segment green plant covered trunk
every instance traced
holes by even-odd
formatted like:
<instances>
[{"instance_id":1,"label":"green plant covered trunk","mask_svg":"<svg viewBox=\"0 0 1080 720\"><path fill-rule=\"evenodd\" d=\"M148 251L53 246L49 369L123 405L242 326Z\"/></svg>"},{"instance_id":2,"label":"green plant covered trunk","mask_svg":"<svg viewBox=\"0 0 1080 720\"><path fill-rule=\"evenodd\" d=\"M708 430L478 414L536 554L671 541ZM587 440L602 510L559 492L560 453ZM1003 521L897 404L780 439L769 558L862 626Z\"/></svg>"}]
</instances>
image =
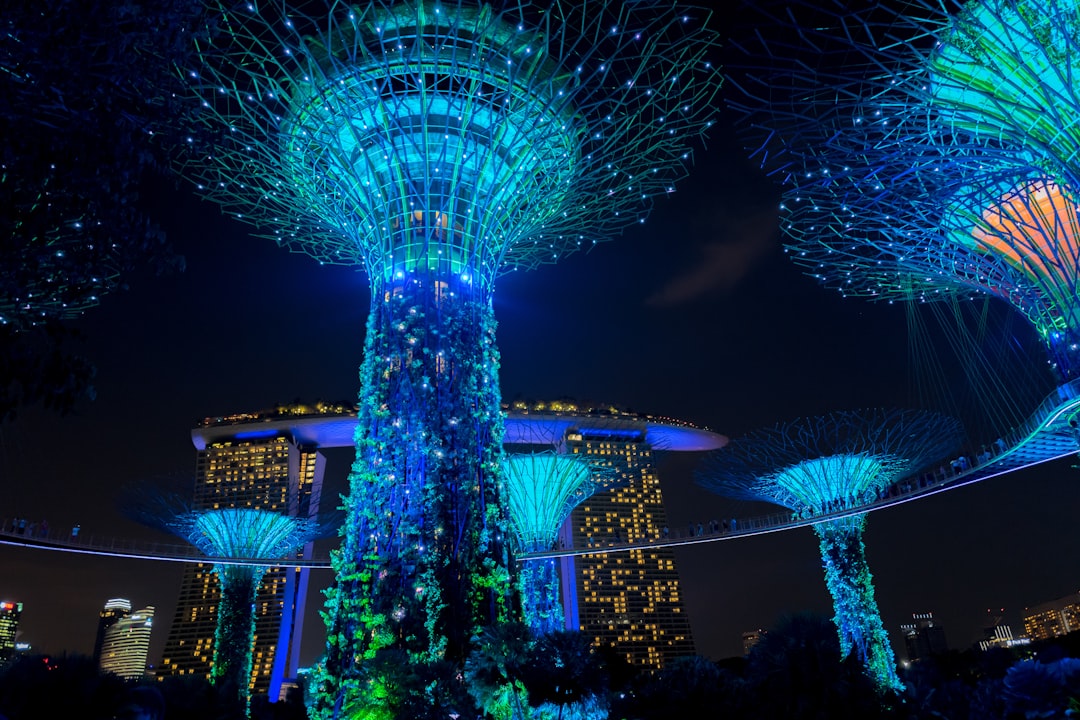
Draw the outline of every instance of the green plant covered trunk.
<instances>
[{"instance_id":1,"label":"green plant covered trunk","mask_svg":"<svg viewBox=\"0 0 1080 720\"><path fill-rule=\"evenodd\" d=\"M520 570L519 582L524 620L537 638L552 632L565 629L563 611L560 592L560 580L555 560L550 558L524 560Z\"/></svg>"},{"instance_id":2,"label":"green plant covered trunk","mask_svg":"<svg viewBox=\"0 0 1080 720\"><path fill-rule=\"evenodd\" d=\"M834 619L839 635L842 656L847 656L852 650L856 651L867 673L882 691L903 691L903 686L897 675L894 655L882 623L874 595L872 576L868 568L862 536L865 523L865 516L855 516L817 524L813 526L819 538L827 585L833 600L835 614Z\"/></svg>"},{"instance_id":3,"label":"green plant covered trunk","mask_svg":"<svg viewBox=\"0 0 1080 720\"><path fill-rule=\"evenodd\" d=\"M255 608L256 596L264 568L252 566L219 566L215 568L220 587L220 598L217 614L212 673L212 679L215 685L233 689L246 707L250 699L250 681L252 666L252 652L255 630Z\"/></svg>"},{"instance_id":4,"label":"green plant covered trunk","mask_svg":"<svg viewBox=\"0 0 1080 720\"><path fill-rule=\"evenodd\" d=\"M375 282L362 368L359 418L342 547L335 559L337 582L327 602L328 647L322 698L331 710L355 695L360 664L383 647L404 649L415 662L464 661L470 639L478 628L508 619L510 581L506 545L506 521L499 490L502 431L494 316L489 293L471 284L465 275L410 274L391 282Z\"/></svg>"}]
</instances>

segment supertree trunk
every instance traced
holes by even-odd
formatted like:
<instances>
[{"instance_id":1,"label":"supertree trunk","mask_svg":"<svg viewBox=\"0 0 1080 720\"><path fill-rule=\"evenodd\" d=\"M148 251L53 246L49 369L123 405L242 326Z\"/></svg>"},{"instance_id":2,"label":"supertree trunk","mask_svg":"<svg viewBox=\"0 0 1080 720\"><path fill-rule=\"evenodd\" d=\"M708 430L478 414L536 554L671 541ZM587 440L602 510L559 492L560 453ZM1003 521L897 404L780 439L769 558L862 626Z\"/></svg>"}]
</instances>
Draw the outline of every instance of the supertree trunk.
<instances>
[{"instance_id":1,"label":"supertree trunk","mask_svg":"<svg viewBox=\"0 0 1080 720\"><path fill-rule=\"evenodd\" d=\"M252 665L252 649L255 631L255 605L257 592L263 573L262 567L228 565L215 568L221 590L217 614L212 674L213 684L234 690L246 708L250 700L250 681Z\"/></svg>"},{"instance_id":2,"label":"supertree trunk","mask_svg":"<svg viewBox=\"0 0 1080 720\"><path fill-rule=\"evenodd\" d=\"M837 520L820 523L813 526L819 538L820 550L825 571L827 587L833 599L835 615L834 620L838 630L842 657L855 650L867 673L882 691L893 690L901 693L903 686L897 675L894 656L882 623L874 595L872 577L867 564L862 536L865 525L865 516L854 516Z\"/></svg>"},{"instance_id":3,"label":"supertree trunk","mask_svg":"<svg viewBox=\"0 0 1080 720\"><path fill-rule=\"evenodd\" d=\"M504 512L498 495L502 430L494 317L489 293L462 276L431 274L373 284L372 310L368 321L356 442L357 454L351 473L342 551L336 558L337 586L330 594L326 614L328 626L327 682L349 684L362 660L391 645L406 650L415 661L464 660L471 635L479 628L508 618L510 585ZM341 702L350 690L325 688Z\"/></svg>"},{"instance_id":4,"label":"supertree trunk","mask_svg":"<svg viewBox=\"0 0 1080 720\"><path fill-rule=\"evenodd\" d=\"M519 582L524 620L537 638L555 631L564 629L564 616L561 602L560 581L555 559L541 558L523 561L520 571Z\"/></svg>"}]
</instances>

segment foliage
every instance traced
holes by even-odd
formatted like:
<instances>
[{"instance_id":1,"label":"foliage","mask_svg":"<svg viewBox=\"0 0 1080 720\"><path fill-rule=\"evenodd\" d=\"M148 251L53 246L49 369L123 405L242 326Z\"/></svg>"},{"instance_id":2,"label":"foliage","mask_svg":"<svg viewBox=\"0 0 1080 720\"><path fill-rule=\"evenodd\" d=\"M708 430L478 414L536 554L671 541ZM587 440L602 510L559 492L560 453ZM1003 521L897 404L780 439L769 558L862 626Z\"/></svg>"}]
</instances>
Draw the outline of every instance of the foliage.
<instances>
[{"instance_id":1,"label":"foliage","mask_svg":"<svg viewBox=\"0 0 1080 720\"><path fill-rule=\"evenodd\" d=\"M1009 711L1027 718L1061 717L1075 712L1080 704L1080 659L1064 658L1050 663L1042 663L1031 660L1020 661L1009 669L1004 679L1005 697Z\"/></svg>"},{"instance_id":2,"label":"foliage","mask_svg":"<svg viewBox=\"0 0 1080 720\"><path fill-rule=\"evenodd\" d=\"M582 710L594 706L594 712L607 712L600 701L605 693L607 681L599 658L593 654L588 638L581 632L559 630L541 636L530 651L528 666L530 670L526 683L529 693L529 702L531 706L543 709L547 704L557 709L557 717L561 720L567 711L579 705Z\"/></svg>"},{"instance_id":3,"label":"foliage","mask_svg":"<svg viewBox=\"0 0 1080 720\"><path fill-rule=\"evenodd\" d=\"M867 564L862 536L865 520L864 515L819 523L814 526L820 541L820 550L826 577L826 583L833 600L835 615L834 621L839 634L841 655L846 658L852 651L866 669L867 673L883 692L900 692L904 688L897 675L895 659L875 601L872 577Z\"/></svg>"},{"instance_id":4,"label":"foliage","mask_svg":"<svg viewBox=\"0 0 1080 720\"><path fill-rule=\"evenodd\" d=\"M90 657L78 655L53 656L31 655L17 658L0 672L0 712L12 720L36 720L40 718L85 717L109 718L118 705L126 683L114 675L102 675Z\"/></svg>"},{"instance_id":5,"label":"foliage","mask_svg":"<svg viewBox=\"0 0 1080 720\"><path fill-rule=\"evenodd\" d=\"M785 620L763 637L750 653L745 677L751 688L754 706L760 717L792 718L874 718L883 715L882 702L872 683L854 656L842 658L835 629L826 619L810 616L795 616Z\"/></svg>"},{"instance_id":6,"label":"foliage","mask_svg":"<svg viewBox=\"0 0 1080 720\"><path fill-rule=\"evenodd\" d=\"M431 663L416 662L402 649L388 648L377 652L360 666L361 679L359 684L361 691L348 699L341 712L341 717L350 720L441 720L455 716L471 717L474 707L465 690L459 674L452 664L442 661Z\"/></svg>"},{"instance_id":7,"label":"foliage","mask_svg":"<svg viewBox=\"0 0 1080 720\"><path fill-rule=\"evenodd\" d=\"M511 606L506 519L500 494L501 419L497 379L498 357L494 341L495 323L488 293L457 277L447 287L438 277L411 277L400 283L376 287L368 324L356 438L357 454L351 474L342 547L334 560L338 583L329 593L324 615L328 629L328 651L319 707L326 712L360 690L356 665L386 647L404 648L416 662L465 661L471 636L481 627L509 619Z\"/></svg>"},{"instance_id":8,"label":"foliage","mask_svg":"<svg viewBox=\"0 0 1080 720\"><path fill-rule=\"evenodd\" d=\"M465 664L465 675L468 691L485 714L496 720L524 720L527 716L527 693L524 680L529 665L532 637L528 627L519 623L505 623L485 628L474 640L474 647Z\"/></svg>"},{"instance_id":9,"label":"foliage","mask_svg":"<svg viewBox=\"0 0 1080 720\"><path fill-rule=\"evenodd\" d=\"M633 716L643 720L667 720L673 717L692 717L703 708L724 708L723 718L739 717L743 711L748 691L742 678L727 670L720 669L716 664L701 656L688 656L675 659L653 675L647 677L639 689L634 693Z\"/></svg>"}]
</instances>

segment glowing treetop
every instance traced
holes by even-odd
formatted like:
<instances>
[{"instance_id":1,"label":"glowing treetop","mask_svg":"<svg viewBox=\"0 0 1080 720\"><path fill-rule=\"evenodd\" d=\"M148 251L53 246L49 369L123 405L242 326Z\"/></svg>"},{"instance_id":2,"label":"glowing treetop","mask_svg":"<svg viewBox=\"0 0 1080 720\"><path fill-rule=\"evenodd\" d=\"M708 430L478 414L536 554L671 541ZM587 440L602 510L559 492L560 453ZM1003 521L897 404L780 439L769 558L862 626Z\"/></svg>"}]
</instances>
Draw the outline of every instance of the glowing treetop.
<instances>
[{"instance_id":1,"label":"glowing treetop","mask_svg":"<svg viewBox=\"0 0 1080 720\"><path fill-rule=\"evenodd\" d=\"M864 410L798 420L737 438L723 450L713 454L697 480L702 486L726 496L772 502L809 515L848 512L874 500L887 486L944 458L959 446L963 435L959 422L933 413L893 410ZM815 523L828 589L832 596L842 655L855 651L869 676L882 691L899 691L904 688L897 675L893 653L880 617L862 539L866 515L857 513Z\"/></svg>"},{"instance_id":2,"label":"glowing treetop","mask_svg":"<svg viewBox=\"0 0 1080 720\"><path fill-rule=\"evenodd\" d=\"M821 71L812 73L800 59L772 56L773 67L760 76L770 92L738 105L750 116L766 110L772 119L754 123L770 135L760 148L788 187L780 213L793 257L823 281L851 295L924 301L980 293L1000 297L1024 314L1043 338L1060 377L1070 380L1080 369L1080 291L1077 266L1080 259L1076 194L1080 187L1080 104L1073 80L1080 39L1080 10L1074 0L1027 1L987 0L969 3L953 17L942 16L937 5L907 7L884 27L852 12L803 30ZM792 75L781 68L802 66Z\"/></svg>"},{"instance_id":3,"label":"glowing treetop","mask_svg":"<svg viewBox=\"0 0 1080 720\"><path fill-rule=\"evenodd\" d=\"M174 533L186 539L211 558L248 559L274 559L282 557L312 540L325 535L329 530L318 520L285 515L281 513L251 508L222 508L213 510L196 510L180 513L163 523Z\"/></svg>"},{"instance_id":4,"label":"glowing treetop","mask_svg":"<svg viewBox=\"0 0 1080 720\"><path fill-rule=\"evenodd\" d=\"M504 459L504 490L507 502L509 523L516 540L515 546L519 554L549 549L553 546L560 528L575 507L597 491L611 486L616 479L613 471L586 461L579 457L546 453L512 454Z\"/></svg>"},{"instance_id":5,"label":"glowing treetop","mask_svg":"<svg viewBox=\"0 0 1080 720\"><path fill-rule=\"evenodd\" d=\"M575 507L596 492L614 486L618 479L613 469L600 466L579 456L546 453L512 454L503 460L503 480L510 528L515 540L514 549L522 554L552 549L560 529ZM536 634L544 634L563 628L564 618L561 604L560 579L555 560L550 558L531 558L523 561L518 580L525 620Z\"/></svg>"},{"instance_id":6,"label":"glowing treetop","mask_svg":"<svg viewBox=\"0 0 1080 720\"><path fill-rule=\"evenodd\" d=\"M490 284L505 269L533 267L614 236L629 224L643 220L654 197L670 192L691 158L691 141L708 127L720 76L705 58L715 39L704 27L705 13L658 2L510 2L502 9L428 0L420 2L331 3L328 11L309 16L276 3L250 3L222 10L223 38L203 48L204 66L189 72L189 83L204 105L203 122L219 136L213 151L195 152L185 172L211 197L238 217L257 224L282 245L328 263L362 265L373 280L391 281L418 270Z\"/></svg>"},{"instance_id":7,"label":"glowing treetop","mask_svg":"<svg viewBox=\"0 0 1080 720\"><path fill-rule=\"evenodd\" d=\"M836 412L823 417L805 418L750 433L729 444L724 450L711 455L706 471L699 476L699 484L724 496L770 502L795 510L809 509L815 515L872 502L889 485L945 457L959 446L964 433L958 421L935 413L906 410L869 409L865 410Z\"/></svg>"},{"instance_id":8,"label":"glowing treetop","mask_svg":"<svg viewBox=\"0 0 1080 720\"><path fill-rule=\"evenodd\" d=\"M310 541L328 535L332 528L316 519L298 517L256 508L223 508L207 510L192 510L175 501L163 498L156 513L144 511L144 518L152 521L190 542L211 558L236 559L278 559ZM246 704L250 698L250 682L255 626L255 601L259 585L267 568L263 566L219 563L214 567L221 593L217 609L212 676L215 682L232 689Z\"/></svg>"}]
</instances>

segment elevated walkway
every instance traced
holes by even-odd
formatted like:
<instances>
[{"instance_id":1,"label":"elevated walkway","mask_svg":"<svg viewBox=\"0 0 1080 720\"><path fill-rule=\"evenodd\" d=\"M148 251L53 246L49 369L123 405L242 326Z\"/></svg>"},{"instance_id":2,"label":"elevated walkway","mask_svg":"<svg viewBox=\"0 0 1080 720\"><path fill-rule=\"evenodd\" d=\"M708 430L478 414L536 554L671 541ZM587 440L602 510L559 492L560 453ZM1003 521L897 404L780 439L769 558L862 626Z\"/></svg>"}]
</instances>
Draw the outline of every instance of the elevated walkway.
<instances>
[{"instance_id":1,"label":"elevated walkway","mask_svg":"<svg viewBox=\"0 0 1080 720\"><path fill-rule=\"evenodd\" d=\"M1080 378L1059 387L1045 399L1022 426L1002 435L986 460L958 473L951 472L946 461L944 475L928 471L899 481L873 502L840 508L830 513L802 516L789 510L782 510L766 515L735 518L705 518L680 529L670 529L659 537L634 539L628 542L557 549L525 555L521 559L586 555L725 541L793 529L891 507L952 490L1018 470L1077 454L1080 432L1069 425L1070 418L1080 411Z\"/></svg>"},{"instance_id":2,"label":"elevated walkway","mask_svg":"<svg viewBox=\"0 0 1080 720\"><path fill-rule=\"evenodd\" d=\"M295 558L209 558L191 545L184 543L166 543L86 533L81 530L73 535L71 528L42 530L41 525L30 518L5 518L0 529L0 545L12 546L92 555L180 562L277 567L295 567L330 568L329 557L309 559ZM21 521L25 521L25 527L17 525Z\"/></svg>"},{"instance_id":3,"label":"elevated walkway","mask_svg":"<svg viewBox=\"0 0 1080 720\"><path fill-rule=\"evenodd\" d=\"M1079 379L1059 387L1041 403L1025 424L1003 435L995 445L994 455L962 472L941 474L929 472L902 480L873 502L838 509L834 512L803 517L790 511L779 511L766 515L719 519L705 519L681 529L671 529L660 537L634 539L628 542L557 549L525 555L521 559L597 554L732 540L787 530L895 506L958 488L1028 467L1077 454L1080 432L1069 425L1070 418L1080 411L1080 383ZM330 568L330 558L208 558L191 545L181 543L163 543L80 532L72 535L70 528L43 530L29 518L22 529L9 517L0 521L0 545L134 559L277 567Z\"/></svg>"}]
</instances>

